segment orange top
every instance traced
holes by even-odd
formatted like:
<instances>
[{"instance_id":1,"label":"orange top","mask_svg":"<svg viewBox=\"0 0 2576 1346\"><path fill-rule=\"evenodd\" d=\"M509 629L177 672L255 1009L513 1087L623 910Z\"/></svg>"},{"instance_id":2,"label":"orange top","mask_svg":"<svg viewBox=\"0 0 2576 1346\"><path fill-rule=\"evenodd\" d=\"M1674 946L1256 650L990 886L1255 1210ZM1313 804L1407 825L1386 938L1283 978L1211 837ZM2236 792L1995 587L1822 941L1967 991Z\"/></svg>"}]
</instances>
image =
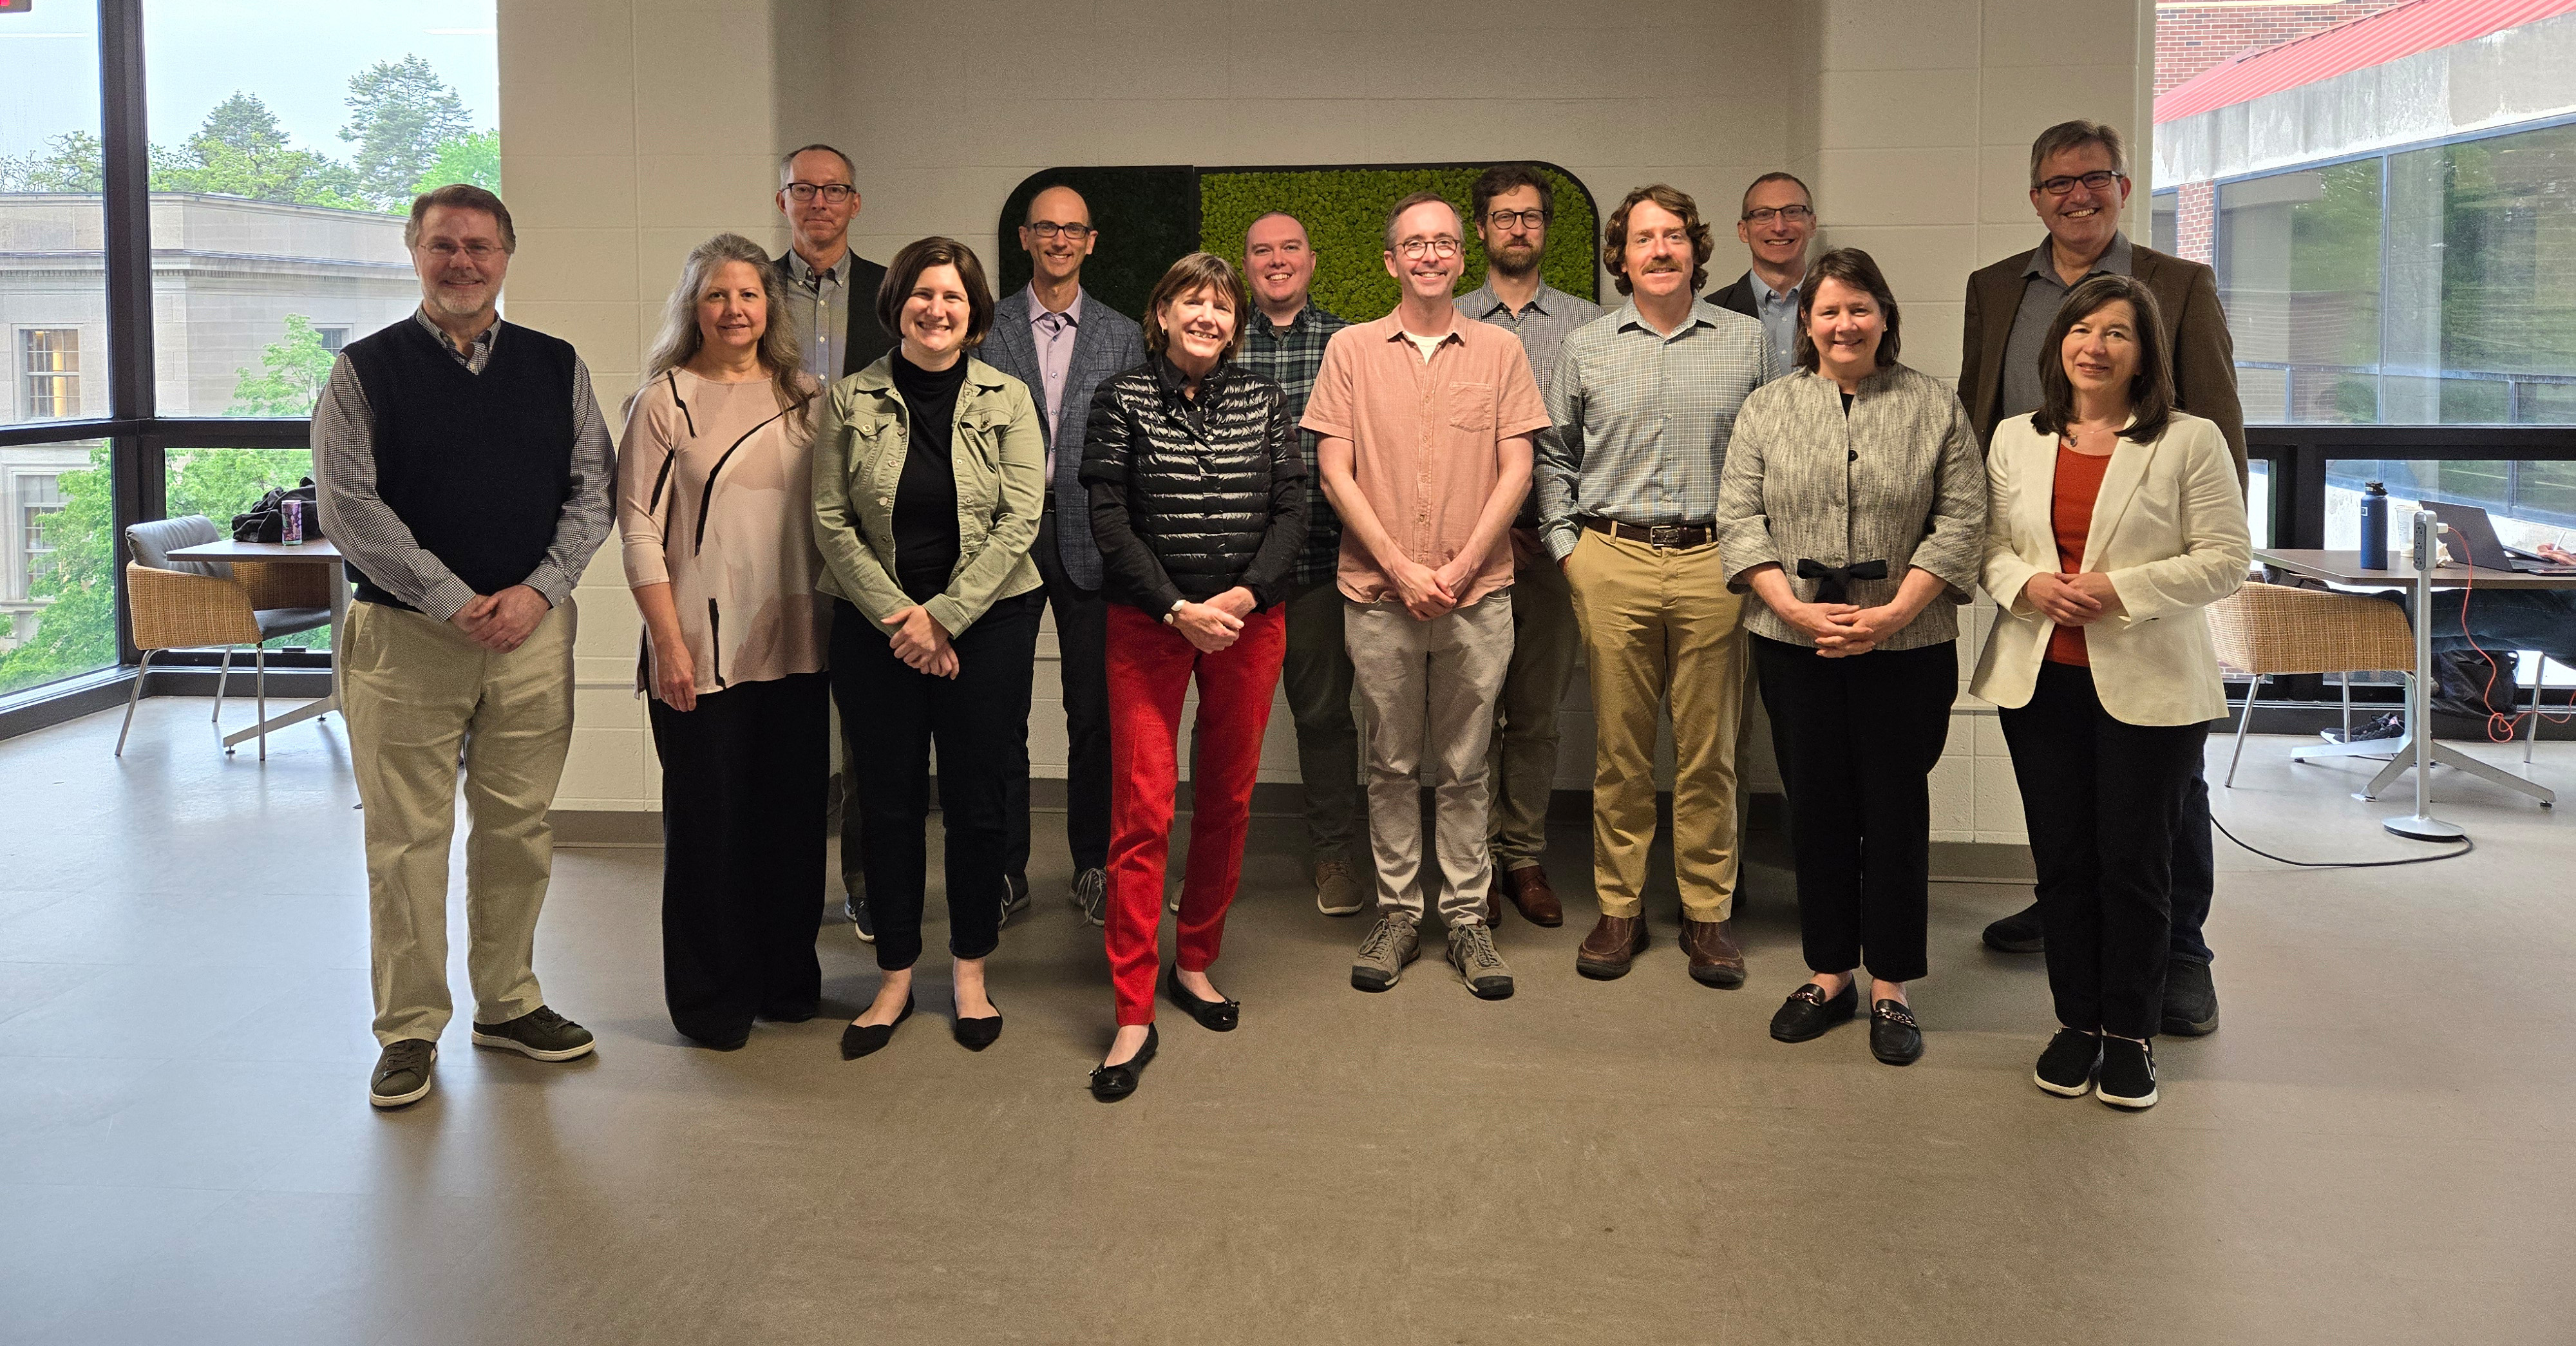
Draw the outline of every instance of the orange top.
<instances>
[{"instance_id":1,"label":"orange top","mask_svg":"<svg viewBox=\"0 0 2576 1346\"><path fill-rule=\"evenodd\" d=\"M2052 523L2062 574L2080 573L2096 501L2111 458L2076 452L2060 440L2052 490ZM2059 626L2052 632L2046 659L2050 662L2090 667L2083 627Z\"/></svg>"}]
</instances>

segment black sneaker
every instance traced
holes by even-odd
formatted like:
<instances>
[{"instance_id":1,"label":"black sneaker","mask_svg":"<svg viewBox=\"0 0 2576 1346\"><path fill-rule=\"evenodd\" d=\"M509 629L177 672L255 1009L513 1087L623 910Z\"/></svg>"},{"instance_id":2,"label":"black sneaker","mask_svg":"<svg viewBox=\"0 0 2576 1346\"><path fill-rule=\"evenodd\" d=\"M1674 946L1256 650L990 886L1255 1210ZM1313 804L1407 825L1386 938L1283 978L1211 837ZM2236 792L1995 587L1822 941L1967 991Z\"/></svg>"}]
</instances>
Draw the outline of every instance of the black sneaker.
<instances>
[{"instance_id":1,"label":"black sneaker","mask_svg":"<svg viewBox=\"0 0 2576 1346\"><path fill-rule=\"evenodd\" d=\"M1988 947L2002 952L2019 953L2039 953L2045 950L2045 933L2038 904L2034 903L2023 910L1991 923L1984 928L1982 939Z\"/></svg>"},{"instance_id":2,"label":"black sneaker","mask_svg":"<svg viewBox=\"0 0 2576 1346\"><path fill-rule=\"evenodd\" d=\"M850 922L856 936L862 943L873 944L875 940L872 918L863 896L854 892L845 897L844 914Z\"/></svg>"},{"instance_id":3,"label":"black sneaker","mask_svg":"<svg viewBox=\"0 0 2576 1346\"><path fill-rule=\"evenodd\" d=\"M425 1097L433 1088L433 1067L436 1055L435 1042L419 1039L404 1039L385 1045L371 1078L368 1098L373 1107L383 1109L402 1107Z\"/></svg>"},{"instance_id":4,"label":"black sneaker","mask_svg":"<svg viewBox=\"0 0 2576 1346\"><path fill-rule=\"evenodd\" d=\"M2101 1037L2102 1053L2094 1091L2096 1097L2107 1104L2128 1110L2141 1110L2153 1106L2159 1099L2151 1048L2147 1043L2106 1034Z\"/></svg>"},{"instance_id":5,"label":"black sneaker","mask_svg":"<svg viewBox=\"0 0 2576 1346\"><path fill-rule=\"evenodd\" d=\"M2061 1097L2076 1098L2090 1092L2102 1054L2101 1035L2061 1027L2038 1060L2034 1075L2036 1084L2047 1092Z\"/></svg>"},{"instance_id":6,"label":"black sneaker","mask_svg":"<svg viewBox=\"0 0 2576 1346\"><path fill-rule=\"evenodd\" d=\"M2348 735L2339 728L2322 731L2322 738L2331 743L2353 743L2396 739L2404 734L2404 722L2401 714L2391 711L2355 727Z\"/></svg>"},{"instance_id":7,"label":"black sneaker","mask_svg":"<svg viewBox=\"0 0 2576 1346\"><path fill-rule=\"evenodd\" d=\"M1085 920L1097 927L1104 927L1107 896L1105 870L1097 868L1086 868L1077 873L1070 892L1071 901L1082 911Z\"/></svg>"},{"instance_id":8,"label":"black sneaker","mask_svg":"<svg viewBox=\"0 0 2576 1346\"><path fill-rule=\"evenodd\" d=\"M1025 875L1006 875L1001 902L1001 914L996 928L1007 924L1011 917L1027 908L1031 900L1031 891Z\"/></svg>"},{"instance_id":9,"label":"black sneaker","mask_svg":"<svg viewBox=\"0 0 2576 1346\"><path fill-rule=\"evenodd\" d=\"M2161 1029L2165 1034L2193 1037L2206 1036L2218 1026L2219 1010L2209 963L2176 955L2169 960L2163 999Z\"/></svg>"},{"instance_id":10,"label":"black sneaker","mask_svg":"<svg viewBox=\"0 0 2576 1346\"><path fill-rule=\"evenodd\" d=\"M538 1061L553 1062L567 1061L592 1053L596 1042L590 1031L544 1006L504 1023L489 1025L478 1023L472 1026L472 1044L511 1050Z\"/></svg>"}]
</instances>

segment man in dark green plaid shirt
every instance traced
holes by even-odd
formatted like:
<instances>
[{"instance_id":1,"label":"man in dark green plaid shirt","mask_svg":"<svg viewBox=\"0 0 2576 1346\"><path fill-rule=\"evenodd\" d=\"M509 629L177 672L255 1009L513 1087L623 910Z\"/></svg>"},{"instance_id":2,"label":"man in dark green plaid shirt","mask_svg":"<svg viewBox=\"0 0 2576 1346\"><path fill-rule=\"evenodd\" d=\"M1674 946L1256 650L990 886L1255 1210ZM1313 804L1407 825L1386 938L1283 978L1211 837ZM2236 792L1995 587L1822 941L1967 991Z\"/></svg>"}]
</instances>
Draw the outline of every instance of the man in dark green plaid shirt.
<instances>
[{"instance_id":1,"label":"man in dark green plaid shirt","mask_svg":"<svg viewBox=\"0 0 2576 1346\"><path fill-rule=\"evenodd\" d=\"M1299 431L1306 472L1308 534L1293 571L1295 591L1287 606L1286 650L1281 680L1295 721L1319 909L1336 917L1358 912L1370 888L1360 883L1351 862L1361 811L1356 726L1350 709L1354 675L1344 642L1343 602L1335 583L1341 535L1341 522L1321 490L1315 434ZM1315 261L1304 226L1288 214L1273 212L1251 223L1244 258L1256 308L1235 358L1240 366L1281 384L1291 417L1301 417L1332 334L1348 323L1308 302Z\"/></svg>"}]
</instances>

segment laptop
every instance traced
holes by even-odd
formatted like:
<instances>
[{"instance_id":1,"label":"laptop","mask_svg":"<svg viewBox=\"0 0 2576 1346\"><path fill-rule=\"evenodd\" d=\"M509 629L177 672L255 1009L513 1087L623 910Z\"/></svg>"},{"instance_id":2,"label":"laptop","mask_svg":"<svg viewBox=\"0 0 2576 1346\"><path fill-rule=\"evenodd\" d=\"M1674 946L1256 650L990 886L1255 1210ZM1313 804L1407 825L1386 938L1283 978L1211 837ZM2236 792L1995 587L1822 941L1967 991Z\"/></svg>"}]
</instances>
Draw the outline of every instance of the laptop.
<instances>
[{"instance_id":1,"label":"laptop","mask_svg":"<svg viewBox=\"0 0 2576 1346\"><path fill-rule=\"evenodd\" d=\"M2495 531L2487 511L2474 505L2427 501L2423 506L2432 511L2452 532L2462 545L2471 564L2480 568L2544 576L2576 576L2576 568L2550 562L2538 556L2503 546Z\"/></svg>"}]
</instances>

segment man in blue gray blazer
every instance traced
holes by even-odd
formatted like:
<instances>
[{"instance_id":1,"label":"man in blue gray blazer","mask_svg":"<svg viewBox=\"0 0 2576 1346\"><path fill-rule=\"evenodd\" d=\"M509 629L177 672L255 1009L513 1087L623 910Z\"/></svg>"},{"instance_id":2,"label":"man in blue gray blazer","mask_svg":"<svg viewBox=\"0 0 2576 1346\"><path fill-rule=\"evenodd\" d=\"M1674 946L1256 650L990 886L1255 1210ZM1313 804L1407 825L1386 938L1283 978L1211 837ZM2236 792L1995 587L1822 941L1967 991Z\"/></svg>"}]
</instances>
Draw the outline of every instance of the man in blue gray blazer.
<instances>
[{"instance_id":1,"label":"man in blue gray blazer","mask_svg":"<svg viewBox=\"0 0 2576 1346\"><path fill-rule=\"evenodd\" d=\"M1000 300L980 358L1024 382L1044 415L1049 477L1048 505L1033 552L1054 618L1068 743L1066 836L1076 871L1071 897L1095 926L1104 922L1110 814L1110 752L1101 556L1091 532L1087 491L1077 483L1092 393L1101 383L1146 361L1139 324L1083 293L1079 273L1098 240L1085 200L1070 187L1056 186L1037 192L1016 235L1033 263L1031 285ZM1026 871L1030 848L1027 772L1021 771L1013 788L1004 918L1030 901Z\"/></svg>"}]
</instances>

